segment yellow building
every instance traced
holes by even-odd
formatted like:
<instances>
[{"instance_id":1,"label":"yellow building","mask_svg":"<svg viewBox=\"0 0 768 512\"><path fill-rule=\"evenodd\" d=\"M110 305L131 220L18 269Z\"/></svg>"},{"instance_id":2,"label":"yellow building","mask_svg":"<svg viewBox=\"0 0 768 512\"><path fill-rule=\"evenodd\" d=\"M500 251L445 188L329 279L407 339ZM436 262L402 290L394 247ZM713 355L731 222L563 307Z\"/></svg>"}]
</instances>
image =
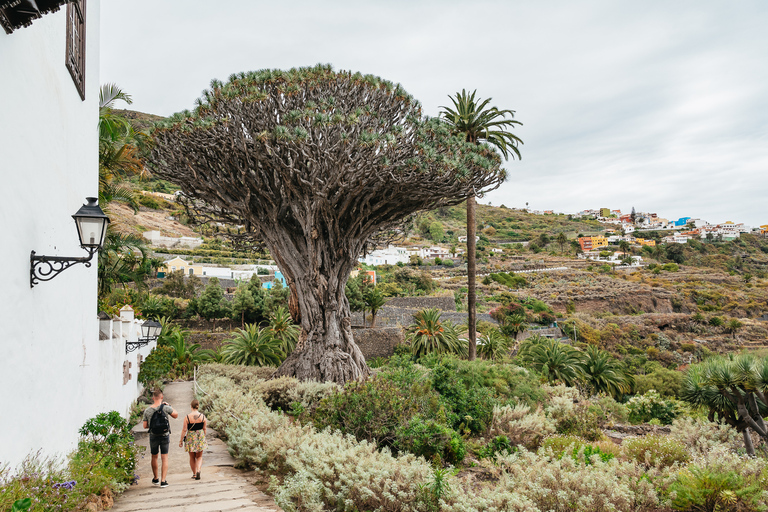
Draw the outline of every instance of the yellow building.
<instances>
[{"instance_id":1,"label":"yellow building","mask_svg":"<svg viewBox=\"0 0 768 512\"><path fill-rule=\"evenodd\" d=\"M192 275L203 276L203 269L202 265L198 265L188 262L180 257L174 257L173 259L165 261L162 267L158 267L158 277L163 277L171 272L180 271L188 275Z\"/></svg>"},{"instance_id":2,"label":"yellow building","mask_svg":"<svg viewBox=\"0 0 768 512\"><path fill-rule=\"evenodd\" d=\"M611 210L608 208L600 208L599 213L601 217L609 217L611 214Z\"/></svg>"},{"instance_id":3,"label":"yellow building","mask_svg":"<svg viewBox=\"0 0 768 512\"><path fill-rule=\"evenodd\" d=\"M648 246L653 247L657 244L655 240L648 240L641 238L636 238L635 240L637 244L641 245L642 246Z\"/></svg>"},{"instance_id":4,"label":"yellow building","mask_svg":"<svg viewBox=\"0 0 768 512\"><path fill-rule=\"evenodd\" d=\"M597 235L599 236L592 236L591 239L592 243L592 247L593 249L597 249L603 247L607 247L609 244L606 237L601 235Z\"/></svg>"}]
</instances>

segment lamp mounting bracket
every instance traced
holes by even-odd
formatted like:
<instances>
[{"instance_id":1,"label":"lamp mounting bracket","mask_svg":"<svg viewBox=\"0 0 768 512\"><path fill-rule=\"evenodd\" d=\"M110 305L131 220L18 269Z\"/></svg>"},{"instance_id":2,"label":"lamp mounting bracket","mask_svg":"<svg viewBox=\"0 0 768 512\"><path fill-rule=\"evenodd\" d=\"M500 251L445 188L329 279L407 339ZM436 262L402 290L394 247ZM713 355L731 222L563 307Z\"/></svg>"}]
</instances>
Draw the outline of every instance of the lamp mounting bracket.
<instances>
[{"instance_id":1,"label":"lamp mounting bracket","mask_svg":"<svg viewBox=\"0 0 768 512\"><path fill-rule=\"evenodd\" d=\"M30 262L31 260L30 279L30 286L31 288L43 281L49 281L68 268L78 263L82 263L87 267L91 267L91 261L98 248L87 248L88 256L80 257L47 256L41 255L36 255L36 251L31 251Z\"/></svg>"}]
</instances>

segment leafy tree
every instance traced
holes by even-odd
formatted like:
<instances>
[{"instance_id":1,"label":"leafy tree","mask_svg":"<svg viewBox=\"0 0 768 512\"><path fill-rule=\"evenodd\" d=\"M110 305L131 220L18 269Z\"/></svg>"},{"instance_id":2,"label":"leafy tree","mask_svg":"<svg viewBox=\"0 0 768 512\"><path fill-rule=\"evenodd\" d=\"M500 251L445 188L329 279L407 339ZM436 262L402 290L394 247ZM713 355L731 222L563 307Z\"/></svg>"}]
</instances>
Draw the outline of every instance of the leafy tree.
<instances>
[{"instance_id":1,"label":"leafy tree","mask_svg":"<svg viewBox=\"0 0 768 512\"><path fill-rule=\"evenodd\" d=\"M441 311L435 308L418 311L413 315L415 322L406 329L406 340L410 343L413 356L418 359L426 355L435 353L442 354L456 354L460 355L466 351L466 347L463 341L459 337L457 328L449 321L441 321Z\"/></svg>"},{"instance_id":2,"label":"leafy tree","mask_svg":"<svg viewBox=\"0 0 768 512\"><path fill-rule=\"evenodd\" d=\"M363 290L365 286L359 275L357 278L349 279L345 286L345 295L348 301L351 312L365 312L366 308L366 304L364 299Z\"/></svg>"},{"instance_id":3,"label":"leafy tree","mask_svg":"<svg viewBox=\"0 0 768 512\"><path fill-rule=\"evenodd\" d=\"M200 278L194 275L186 276L183 271L173 271L163 279L163 285L157 291L158 293L169 296L190 299L195 297L196 289L202 286Z\"/></svg>"},{"instance_id":4,"label":"leafy tree","mask_svg":"<svg viewBox=\"0 0 768 512\"><path fill-rule=\"evenodd\" d=\"M496 107L487 107L491 100L475 100L476 90L469 94L464 90L453 97L449 96L454 108L442 107L441 116L450 126L454 133L461 135L468 143L477 144L485 142L500 150L506 160L511 152L513 156L521 157L518 146L523 141L508 130L523 123L514 120L514 110L500 110ZM475 197L476 192L471 189L467 196L467 251L468 273L468 313L469 359L474 360L476 356L476 243Z\"/></svg>"},{"instance_id":5,"label":"leafy tree","mask_svg":"<svg viewBox=\"0 0 768 512\"><path fill-rule=\"evenodd\" d=\"M549 383L562 383L568 386L575 385L582 375L582 361L580 353L572 347L556 340L538 337L531 337L525 341L521 347L519 354L520 359L527 365L542 374Z\"/></svg>"},{"instance_id":6,"label":"leafy tree","mask_svg":"<svg viewBox=\"0 0 768 512\"><path fill-rule=\"evenodd\" d=\"M236 364L254 366L276 366L280 364L285 356L282 350L282 341L274 337L270 329L261 329L255 324L248 324L242 329L237 329L235 336L226 342L221 351L225 362L229 364Z\"/></svg>"},{"instance_id":7,"label":"leafy tree","mask_svg":"<svg viewBox=\"0 0 768 512\"><path fill-rule=\"evenodd\" d=\"M634 384L633 378L627 371L624 365L614 359L605 351L601 350L594 346L589 346L583 354L583 359L581 367L584 382L595 393L605 393L617 397L631 392Z\"/></svg>"},{"instance_id":8,"label":"leafy tree","mask_svg":"<svg viewBox=\"0 0 768 512\"><path fill-rule=\"evenodd\" d=\"M454 136L445 122L422 118L421 107L402 87L373 76L333 70L328 65L287 71L273 70L233 74L225 84L214 80L193 111L173 115L154 132L156 142L148 159L154 174L181 186L193 221L211 220L245 228L237 234L263 241L285 275L307 341L287 358L277 374L340 383L365 377L370 372L352 336L344 284L371 236L400 222L417 212L460 203L471 193L479 193L497 186L506 178L499 155L488 146L476 145Z\"/></svg>"},{"instance_id":9,"label":"leafy tree","mask_svg":"<svg viewBox=\"0 0 768 512\"><path fill-rule=\"evenodd\" d=\"M232 307L232 312L235 317L239 316L241 320L241 327L244 327L245 323L245 315L256 310L256 303L248 286L244 284L240 284L235 291Z\"/></svg>"},{"instance_id":10,"label":"leafy tree","mask_svg":"<svg viewBox=\"0 0 768 512\"><path fill-rule=\"evenodd\" d=\"M298 340L300 329L297 325L293 324L291 317L287 309L283 307L279 307L273 314L270 320L269 330L273 338L281 342L281 349L286 356L290 354L295 348Z\"/></svg>"},{"instance_id":11,"label":"leafy tree","mask_svg":"<svg viewBox=\"0 0 768 512\"><path fill-rule=\"evenodd\" d=\"M441 242L444 237L444 231L442 223L435 221L430 224L429 229L429 234L431 239L436 242Z\"/></svg>"},{"instance_id":12,"label":"leafy tree","mask_svg":"<svg viewBox=\"0 0 768 512\"><path fill-rule=\"evenodd\" d=\"M215 329L215 320L227 316L226 314L229 309L224 296L224 292L217 277L212 277L206 287L197 304L197 310L200 316L208 320L212 320Z\"/></svg>"},{"instance_id":13,"label":"leafy tree","mask_svg":"<svg viewBox=\"0 0 768 512\"><path fill-rule=\"evenodd\" d=\"M768 414L768 398L768 357L759 358L750 354L742 354L737 356L711 358L701 364L690 367L684 379L681 394L682 399L694 405L708 409L708 417L710 421L728 424L743 434L746 451L751 456L756 455L750 435L750 430L756 432L768 444L768 429L764 419Z\"/></svg>"},{"instance_id":14,"label":"leafy tree","mask_svg":"<svg viewBox=\"0 0 768 512\"><path fill-rule=\"evenodd\" d=\"M667 258L678 264L683 264L685 261L684 247L680 244L672 243L674 244L666 244L665 254Z\"/></svg>"}]
</instances>

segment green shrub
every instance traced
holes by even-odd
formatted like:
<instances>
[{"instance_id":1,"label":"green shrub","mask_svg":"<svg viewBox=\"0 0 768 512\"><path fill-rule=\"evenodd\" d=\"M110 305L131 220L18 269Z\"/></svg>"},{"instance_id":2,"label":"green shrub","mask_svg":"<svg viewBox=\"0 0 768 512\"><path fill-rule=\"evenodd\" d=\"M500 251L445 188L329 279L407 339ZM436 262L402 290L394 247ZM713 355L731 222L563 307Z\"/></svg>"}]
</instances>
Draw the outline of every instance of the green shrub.
<instances>
[{"instance_id":1,"label":"green shrub","mask_svg":"<svg viewBox=\"0 0 768 512\"><path fill-rule=\"evenodd\" d=\"M690 461L690 456L685 445L676 440L664 435L646 435L646 436L625 440L622 444L626 456L631 459L648 466L663 467L668 467L676 463L680 464Z\"/></svg>"},{"instance_id":2,"label":"green shrub","mask_svg":"<svg viewBox=\"0 0 768 512\"><path fill-rule=\"evenodd\" d=\"M367 440L381 446L391 446L397 437L397 430L419 411L414 398L390 380L379 378L373 378L363 382L349 382L343 390L321 400L316 409L313 420L316 427L320 429L329 427L354 436L359 440Z\"/></svg>"},{"instance_id":3,"label":"green shrub","mask_svg":"<svg viewBox=\"0 0 768 512\"><path fill-rule=\"evenodd\" d=\"M517 447L512 445L510 441L507 437L502 435L503 436L497 436L493 438L484 446L477 453L479 459L488 458L495 458L497 454L508 453L513 453L517 451Z\"/></svg>"},{"instance_id":4,"label":"green shrub","mask_svg":"<svg viewBox=\"0 0 768 512\"><path fill-rule=\"evenodd\" d=\"M671 424L673 420L677 417L679 408L677 404L674 400L662 398L658 392L652 389L640 396L634 396L626 403L629 414L629 420L633 423L645 423L655 419L662 424Z\"/></svg>"},{"instance_id":5,"label":"green shrub","mask_svg":"<svg viewBox=\"0 0 768 512\"><path fill-rule=\"evenodd\" d=\"M468 431L475 433L479 433L485 430L490 423L493 415L493 407L496 402L493 391L485 387L466 383L464 379L460 377L453 360L447 360L432 368L432 384L434 388L440 395L448 410L448 423L456 430L461 432Z\"/></svg>"},{"instance_id":6,"label":"green shrub","mask_svg":"<svg viewBox=\"0 0 768 512\"><path fill-rule=\"evenodd\" d=\"M141 364L137 380L147 388L155 388L167 377L173 366L175 351L173 347L167 346L156 346Z\"/></svg>"},{"instance_id":7,"label":"green shrub","mask_svg":"<svg viewBox=\"0 0 768 512\"><path fill-rule=\"evenodd\" d=\"M41 458L39 453L31 455L24 460L15 473L11 473L8 467L0 467L0 510L26 510L23 500L30 499L30 510L34 512L46 512L52 510L84 510L87 502L98 496L122 492L136 479L135 470L138 458L144 448L134 444L130 425L115 410L89 419L80 430L81 437L77 450L70 454L66 465L59 460Z\"/></svg>"},{"instance_id":8,"label":"green shrub","mask_svg":"<svg viewBox=\"0 0 768 512\"><path fill-rule=\"evenodd\" d=\"M644 375L635 375L635 383L634 390L636 394L642 395L652 390L658 390L661 395L665 397L674 398L678 397L681 389L684 376L683 372L667 369L659 366L651 372Z\"/></svg>"},{"instance_id":9,"label":"green shrub","mask_svg":"<svg viewBox=\"0 0 768 512\"><path fill-rule=\"evenodd\" d=\"M463 440L459 434L451 428L432 419L425 419L417 415L397 429L394 447L399 450L404 450L418 456L422 456L429 461L439 462L446 462L452 464L460 463L464 458L467 451Z\"/></svg>"},{"instance_id":10,"label":"green shrub","mask_svg":"<svg viewBox=\"0 0 768 512\"><path fill-rule=\"evenodd\" d=\"M764 510L766 502L764 488L765 483L753 478L747 478L732 470L724 470L720 468L703 468L693 465L679 473L677 479L672 485L670 489L674 494L672 502L673 507L679 510L692 510L715 511L725 510L740 511L753 511Z\"/></svg>"}]
</instances>

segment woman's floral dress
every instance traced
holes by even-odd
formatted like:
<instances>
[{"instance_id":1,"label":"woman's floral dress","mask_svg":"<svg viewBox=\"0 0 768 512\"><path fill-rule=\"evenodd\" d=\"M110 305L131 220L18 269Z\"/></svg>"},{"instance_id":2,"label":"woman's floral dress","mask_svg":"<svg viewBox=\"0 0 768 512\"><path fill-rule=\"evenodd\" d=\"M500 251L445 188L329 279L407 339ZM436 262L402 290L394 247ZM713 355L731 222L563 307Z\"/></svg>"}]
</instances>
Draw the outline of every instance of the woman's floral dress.
<instances>
[{"instance_id":1,"label":"woman's floral dress","mask_svg":"<svg viewBox=\"0 0 768 512\"><path fill-rule=\"evenodd\" d=\"M202 421L197 423L189 422L189 417L187 417L188 423L184 446L186 452L201 452L207 449L207 444L204 431L202 427L198 430L188 430L196 424L202 424Z\"/></svg>"}]
</instances>

